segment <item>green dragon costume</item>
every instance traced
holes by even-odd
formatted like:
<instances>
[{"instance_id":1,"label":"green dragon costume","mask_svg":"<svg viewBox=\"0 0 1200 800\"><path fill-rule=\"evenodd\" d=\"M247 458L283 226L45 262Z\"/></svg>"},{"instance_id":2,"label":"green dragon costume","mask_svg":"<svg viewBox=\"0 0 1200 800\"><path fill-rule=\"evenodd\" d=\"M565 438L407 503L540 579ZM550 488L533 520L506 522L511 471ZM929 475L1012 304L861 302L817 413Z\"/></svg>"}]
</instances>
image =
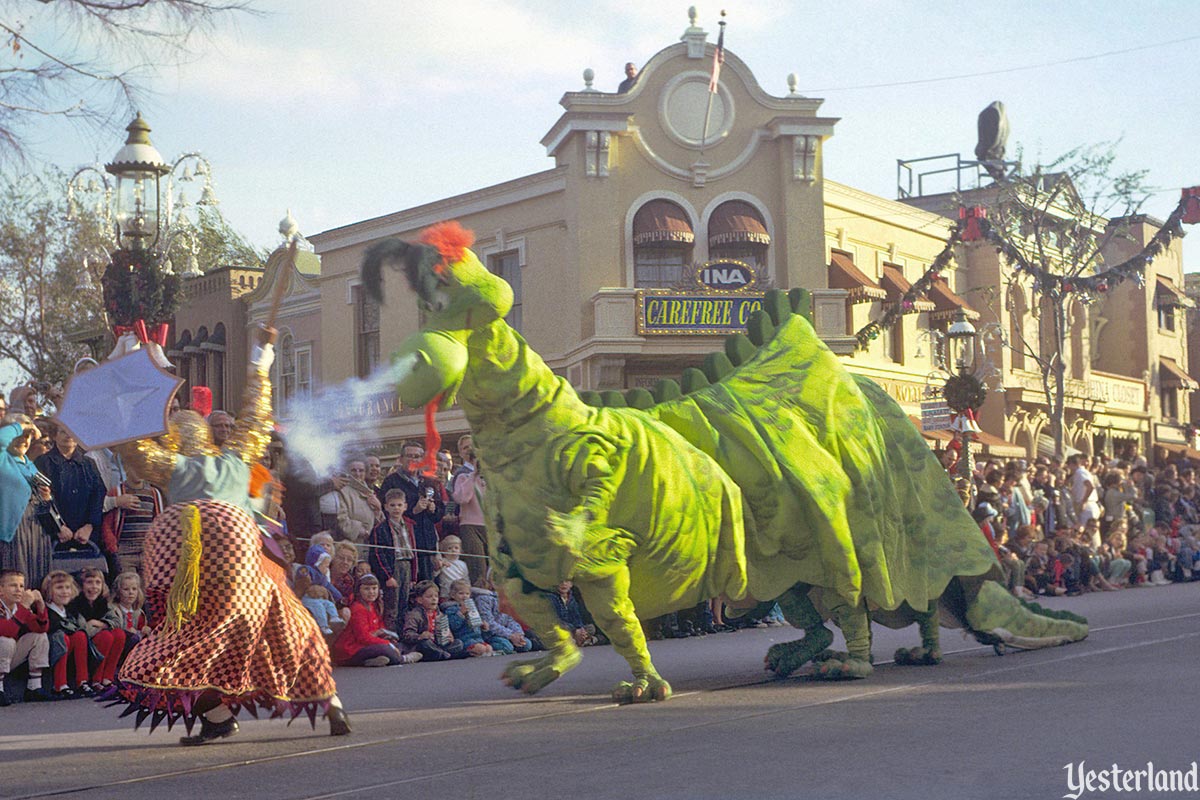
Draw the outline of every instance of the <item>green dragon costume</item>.
<instances>
[{"instance_id":1,"label":"green dragon costume","mask_svg":"<svg viewBox=\"0 0 1200 800\"><path fill-rule=\"evenodd\" d=\"M1087 635L1086 619L1020 602L996 582L1000 565L935 458L900 407L873 382L850 374L817 336L807 318L807 293L770 291L744 334L735 335L703 367L649 391L579 395L504 322L513 292L468 250L473 237L454 222L426 230L419 244L387 239L368 250L362 268L364 287L382 301L382 266L402 267L426 314L426 324L395 355L408 369L397 390L406 405L450 404L456 397L468 420L490 485L485 501L494 573L516 611L549 648L544 658L510 664L503 679L517 690L534 693L577 664L581 656L544 593L565 580L573 580L595 620L632 668L633 679L613 689L620 702L666 699L672 690L652 666L639 618L649 619L720 595L735 608L776 601L804 638L769 648L767 668L786 676L812 660L818 678L854 678L871 674L870 619L895 627L918 623L923 644L896 652L899 663L938 663L938 621L965 626L986 643L1032 648L1078 641ZM826 617L840 625L848 652L831 653Z\"/></svg>"}]
</instances>

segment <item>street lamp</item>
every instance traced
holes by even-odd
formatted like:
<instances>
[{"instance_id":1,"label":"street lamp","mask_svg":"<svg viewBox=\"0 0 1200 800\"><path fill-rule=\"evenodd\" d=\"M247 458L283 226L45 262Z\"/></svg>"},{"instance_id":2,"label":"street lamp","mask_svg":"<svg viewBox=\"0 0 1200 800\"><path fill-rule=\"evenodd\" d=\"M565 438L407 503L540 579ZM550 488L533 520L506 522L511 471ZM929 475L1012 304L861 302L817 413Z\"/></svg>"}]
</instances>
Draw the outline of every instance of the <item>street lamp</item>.
<instances>
[{"instance_id":1,"label":"street lamp","mask_svg":"<svg viewBox=\"0 0 1200 800\"><path fill-rule=\"evenodd\" d=\"M953 323L948 327L946 335L950 360L961 372L965 371L970 372L974 366L977 337L977 331L968 318L964 310L960 309L957 313Z\"/></svg>"},{"instance_id":2,"label":"street lamp","mask_svg":"<svg viewBox=\"0 0 1200 800\"><path fill-rule=\"evenodd\" d=\"M957 436L955 443L960 453L958 464L959 476L968 482L969 501L973 502L975 493L971 478L974 467L971 443L975 435L981 431L976 419L976 415L986 399L987 390L983 382L975 373L978 332L967 316L961 308L946 333L949 360L957 367L957 374L951 373L944 384L943 393L947 405L955 414L950 426Z\"/></svg>"},{"instance_id":3,"label":"street lamp","mask_svg":"<svg viewBox=\"0 0 1200 800\"><path fill-rule=\"evenodd\" d=\"M136 251L152 249L157 245L160 233L160 179L171 170L149 139L150 128L139 112L127 128L128 138L111 163L105 165L105 170L116 178L114 217L118 243Z\"/></svg>"},{"instance_id":4,"label":"street lamp","mask_svg":"<svg viewBox=\"0 0 1200 800\"><path fill-rule=\"evenodd\" d=\"M127 127L128 138L109 164L79 168L68 183L68 208L72 220L85 212L99 221L107 236L107 257L101 260L85 257L85 281L101 279L105 314L118 344L114 356L145 345L160 366L169 366L161 352L180 294L180 281L168 255L176 241L182 242L184 251L175 253L186 261L184 277L202 276L197 257L201 239L188 213L191 208L201 213L216 206L211 164L200 153L188 152L168 164L150 140L150 127L139 112ZM204 185L196 202L189 202L183 185L202 179ZM95 273L90 269L94 262L105 265Z\"/></svg>"}]
</instances>

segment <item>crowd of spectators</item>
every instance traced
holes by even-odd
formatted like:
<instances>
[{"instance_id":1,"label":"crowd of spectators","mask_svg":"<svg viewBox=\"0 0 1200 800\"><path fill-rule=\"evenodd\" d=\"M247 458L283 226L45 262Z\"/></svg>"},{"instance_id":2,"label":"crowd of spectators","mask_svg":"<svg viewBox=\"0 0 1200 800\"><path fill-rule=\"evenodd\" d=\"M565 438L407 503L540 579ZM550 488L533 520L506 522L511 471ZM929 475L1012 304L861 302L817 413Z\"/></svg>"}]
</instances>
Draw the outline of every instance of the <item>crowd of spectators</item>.
<instances>
[{"instance_id":1,"label":"crowd of spectators","mask_svg":"<svg viewBox=\"0 0 1200 800\"><path fill-rule=\"evenodd\" d=\"M469 434L458 439L456 450L427 455L421 442L408 441L391 465L370 453L348 455L332 476L320 476L278 436L252 471L251 495L270 545L265 551L287 566L288 583L326 636L336 665L378 667L510 654L542 649L536 635L507 613L490 577L482 502L488 485ZM113 682L123 658L158 621L147 617L139 574L145 534L171 498L133 473L112 450L82 451L68 431L39 413L36 393L24 386L0 402L0 673L5 685L0 703L88 697ZM1153 468L1131 451L1116 459L1097 456L978 461L969 479L958 478L960 493L998 557L1008 589L1023 599L1166 585L1200 578L1200 494L1193 466L1186 462ZM647 638L676 638L785 623L777 605L728 616L719 598L684 611L645 623ZM568 580L546 596L580 646L608 643ZM219 410L208 417L215 443L228 438L234 418Z\"/></svg>"},{"instance_id":2,"label":"crowd of spectators","mask_svg":"<svg viewBox=\"0 0 1200 800\"><path fill-rule=\"evenodd\" d=\"M1010 591L1025 600L1040 596L1073 596L1092 591L1116 591L1128 588L1157 587L1200 579L1200 494L1194 465L1185 460L1153 468L1133 450L1127 450L1119 457L1072 455L1064 459L1043 456L1033 460L982 461L977 464L969 483L960 478L958 484L983 532L999 556Z\"/></svg>"}]
</instances>

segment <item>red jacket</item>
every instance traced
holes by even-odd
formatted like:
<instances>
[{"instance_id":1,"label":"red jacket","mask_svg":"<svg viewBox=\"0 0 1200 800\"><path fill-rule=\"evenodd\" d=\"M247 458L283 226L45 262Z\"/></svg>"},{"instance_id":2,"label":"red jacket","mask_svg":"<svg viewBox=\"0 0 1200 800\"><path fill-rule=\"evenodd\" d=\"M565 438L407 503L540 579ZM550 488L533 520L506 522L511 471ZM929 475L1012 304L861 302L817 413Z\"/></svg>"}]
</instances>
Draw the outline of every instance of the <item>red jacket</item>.
<instances>
[{"instance_id":1,"label":"red jacket","mask_svg":"<svg viewBox=\"0 0 1200 800\"><path fill-rule=\"evenodd\" d=\"M332 651L332 657L335 664L343 664L353 657L361 648L374 644L389 644L389 640L374 635L374 632L384 627L381 616L375 605L368 605L356 599L350 606L351 618L335 642Z\"/></svg>"},{"instance_id":2,"label":"red jacket","mask_svg":"<svg viewBox=\"0 0 1200 800\"><path fill-rule=\"evenodd\" d=\"M43 602L39 612L35 613L22 605L18 604L11 618L0 609L0 637L16 639L27 633L46 633L49 627L48 614L45 604Z\"/></svg>"}]
</instances>

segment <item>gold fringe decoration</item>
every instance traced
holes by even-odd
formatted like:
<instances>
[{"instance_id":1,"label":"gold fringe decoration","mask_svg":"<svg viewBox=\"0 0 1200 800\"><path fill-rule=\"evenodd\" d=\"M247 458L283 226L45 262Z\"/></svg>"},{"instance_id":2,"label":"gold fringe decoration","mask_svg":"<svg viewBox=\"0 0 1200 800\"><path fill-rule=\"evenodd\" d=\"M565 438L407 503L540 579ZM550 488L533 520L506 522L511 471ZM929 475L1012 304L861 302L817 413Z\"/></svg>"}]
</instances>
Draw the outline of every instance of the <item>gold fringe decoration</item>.
<instances>
[{"instance_id":1,"label":"gold fringe decoration","mask_svg":"<svg viewBox=\"0 0 1200 800\"><path fill-rule=\"evenodd\" d=\"M170 632L178 631L185 622L197 613L198 606L199 572L202 550L200 513L197 505L190 505L183 509L180 522L181 528L181 549L174 578L167 602L165 629Z\"/></svg>"}]
</instances>

